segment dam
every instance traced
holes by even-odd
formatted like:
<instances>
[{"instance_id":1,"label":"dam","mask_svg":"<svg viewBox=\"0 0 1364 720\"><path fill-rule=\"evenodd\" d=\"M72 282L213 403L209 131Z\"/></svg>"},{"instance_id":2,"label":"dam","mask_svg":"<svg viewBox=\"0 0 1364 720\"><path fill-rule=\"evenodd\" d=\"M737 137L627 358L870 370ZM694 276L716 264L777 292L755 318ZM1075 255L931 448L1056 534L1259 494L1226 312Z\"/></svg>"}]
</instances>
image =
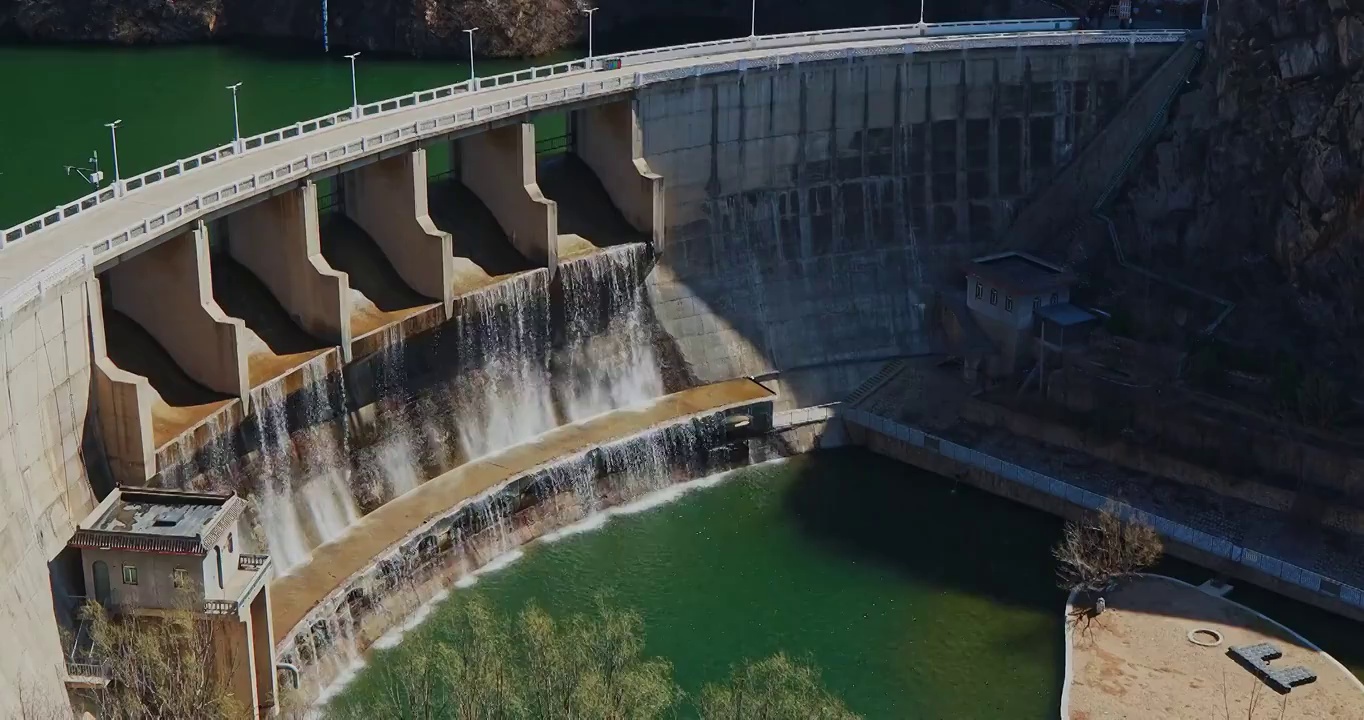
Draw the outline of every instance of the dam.
<instances>
[{"instance_id":1,"label":"dam","mask_svg":"<svg viewBox=\"0 0 1364 720\"><path fill-rule=\"evenodd\" d=\"M239 494L245 552L272 558L273 653L322 679L332 650L381 605L416 558L475 567L530 537L667 482L746 464L811 445L795 420L849 395L888 361L942 351L931 313L937 287L954 280L962 263L1015 243L1022 232L1060 232L1096 200L1201 55L1199 41L1182 30L1080 31L1072 19L879 28L752 38L581 60L465 82L353 108L231 143L110 186L0 233L0 320L6 335L0 473L16 504L0 528L0 569L12 590L0 628L32 651L23 661L0 657L0 712L9 712L27 690L62 696L71 674L59 629L74 621L67 599L86 596L66 542L115 484ZM565 129L553 138L536 134L547 117Z\"/></svg>"}]
</instances>

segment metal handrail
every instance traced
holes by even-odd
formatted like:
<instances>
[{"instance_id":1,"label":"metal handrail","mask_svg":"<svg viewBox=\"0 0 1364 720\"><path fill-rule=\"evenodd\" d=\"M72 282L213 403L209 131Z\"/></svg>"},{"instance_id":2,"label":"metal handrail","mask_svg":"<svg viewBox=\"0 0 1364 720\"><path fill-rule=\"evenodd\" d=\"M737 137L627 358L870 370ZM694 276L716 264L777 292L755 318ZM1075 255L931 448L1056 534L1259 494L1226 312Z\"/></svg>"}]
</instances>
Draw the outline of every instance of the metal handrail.
<instances>
[{"instance_id":1,"label":"metal handrail","mask_svg":"<svg viewBox=\"0 0 1364 720\"><path fill-rule=\"evenodd\" d=\"M244 571L254 571L258 570L268 562L270 556L261 554L241 554L239 557L238 569Z\"/></svg>"},{"instance_id":2,"label":"metal handrail","mask_svg":"<svg viewBox=\"0 0 1364 720\"><path fill-rule=\"evenodd\" d=\"M356 106L244 138L237 144L229 143L151 170L101 189L6 229L0 235L0 248L11 242L17 242L89 209L122 196L224 159L351 122L402 111L412 107L446 100L456 95L536 81L562 74L593 71L614 60L621 63L702 56L729 48L766 49L850 41L952 35L1073 30L1079 22L1071 17L1035 20L972 21L955 23L876 26L838 30L805 32L729 39L636 51L534 67L465 81Z\"/></svg>"},{"instance_id":3,"label":"metal handrail","mask_svg":"<svg viewBox=\"0 0 1364 720\"><path fill-rule=\"evenodd\" d=\"M227 614L236 614L240 605L237 601L219 600L205 600L203 608L203 612L210 615Z\"/></svg>"}]
</instances>

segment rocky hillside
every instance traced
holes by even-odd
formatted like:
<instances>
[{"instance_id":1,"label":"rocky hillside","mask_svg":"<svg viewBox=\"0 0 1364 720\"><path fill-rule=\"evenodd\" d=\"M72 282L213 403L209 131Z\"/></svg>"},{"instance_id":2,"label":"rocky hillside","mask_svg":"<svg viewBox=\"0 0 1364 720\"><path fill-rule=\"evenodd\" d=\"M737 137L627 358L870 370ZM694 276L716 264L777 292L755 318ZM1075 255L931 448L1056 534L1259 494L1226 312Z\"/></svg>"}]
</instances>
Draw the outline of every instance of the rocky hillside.
<instances>
[{"instance_id":1,"label":"rocky hillside","mask_svg":"<svg viewBox=\"0 0 1364 720\"><path fill-rule=\"evenodd\" d=\"M467 49L463 28L480 27L476 40L480 54L499 56L535 56L579 42L587 30L583 8L597 5L596 28L601 46L624 48L746 34L749 28L749 0L327 0L330 36L333 46L419 55L462 54ZM225 38L281 39L320 44L322 0L0 0L0 38L43 41L139 43L196 41ZM823 0L758 0L759 31L765 33L918 21L918 3L897 0L860 0L854 4ZM1010 0L965 0L936 8L929 4L929 19L942 21L1006 16Z\"/></svg>"},{"instance_id":2,"label":"rocky hillside","mask_svg":"<svg viewBox=\"0 0 1364 720\"><path fill-rule=\"evenodd\" d=\"M1128 246L1155 264L1240 303L1231 330L1249 342L1286 346L1355 379L1364 357L1364 121L1364 0L1223 0L1206 61L1192 89L1179 100L1169 127L1133 178L1116 212L1129 234Z\"/></svg>"}]
</instances>

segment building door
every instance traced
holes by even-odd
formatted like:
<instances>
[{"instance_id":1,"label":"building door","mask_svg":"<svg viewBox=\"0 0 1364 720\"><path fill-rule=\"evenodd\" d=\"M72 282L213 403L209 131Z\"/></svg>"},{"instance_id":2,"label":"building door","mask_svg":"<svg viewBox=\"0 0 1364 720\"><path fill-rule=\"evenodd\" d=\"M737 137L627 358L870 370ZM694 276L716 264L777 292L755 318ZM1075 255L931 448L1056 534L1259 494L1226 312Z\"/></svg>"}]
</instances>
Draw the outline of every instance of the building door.
<instances>
[{"instance_id":1,"label":"building door","mask_svg":"<svg viewBox=\"0 0 1364 720\"><path fill-rule=\"evenodd\" d=\"M112 604L110 592L109 572L107 564L103 561L96 561L93 565L94 591L96 601L107 608Z\"/></svg>"},{"instance_id":2,"label":"building door","mask_svg":"<svg viewBox=\"0 0 1364 720\"><path fill-rule=\"evenodd\" d=\"M221 548L215 546L215 555L217 568L218 582L219 589L224 589L224 583L222 559L222 555Z\"/></svg>"}]
</instances>

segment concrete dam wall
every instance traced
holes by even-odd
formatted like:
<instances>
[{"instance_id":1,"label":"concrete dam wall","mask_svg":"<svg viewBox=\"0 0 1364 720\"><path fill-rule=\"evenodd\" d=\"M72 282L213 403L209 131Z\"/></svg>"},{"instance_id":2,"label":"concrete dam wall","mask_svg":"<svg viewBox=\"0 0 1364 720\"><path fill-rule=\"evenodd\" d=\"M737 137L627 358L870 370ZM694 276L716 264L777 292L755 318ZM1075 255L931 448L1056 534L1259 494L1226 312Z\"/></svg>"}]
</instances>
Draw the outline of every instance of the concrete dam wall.
<instances>
[{"instance_id":1,"label":"concrete dam wall","mask_svg":"<svg viewBox=\"0 0 1364 720\"><path fill-rule=\"evenodd\" d=\"M18 312L0 305L8 393L0 391L0 478L10 497L0 518L0 576L9 579L0 624L33 649L22 664L0 658L0 716L17 706L23 685L42 697L60 696L66 672L58 630L82 594L61 554L75 526L107 490L109 482L236 490L249 499L247 551L268 553L283 579L315 576L317 552L398 499L464 468L471 478L511 449L543 446L554 432L649 430L609 418L672 402L668 422L752 404L803 407L839 399L887 359L936 349L927 313L939 288L959 285L958 263L995 247L1023 206L1079 156L1175 47L1134 42L888 53L708 72L692 70L632 92L566 104L566 152L538 155L529 115L416 142L246 202L120 258L96 274L88 263L47 283ZM749 375L768 386L740 403L711 386ZM429 178L426 153L451 153L451 174ZM303 593L290 602L299 623L322 596ZM429 488L426 496L469 500L463 490ZM314 639L287 636L299 653ZM346 560L377 573L369 557ZM521 469L530 478L547 459Z\"/></svg>"},{"instance_id":2,"label":"concrete dam wall","mask_svg":"<svg viewBox=\"0 0 1364 720\"><path fill-rule=\"evenodd\" d=\"M1084 46L878 56L712 75L649 87L638 98L646 161L666 182L666 228L659 265L649 280L655 311L700 381L778 373L783 407L799 407L837 400L887 357L931 351L933 344L925 317L936 286L959 287L959 263L992 248L1024 204L1118 112L1132 92L1172 51L1162 46Z\"/></svg>"}]
</instances>

